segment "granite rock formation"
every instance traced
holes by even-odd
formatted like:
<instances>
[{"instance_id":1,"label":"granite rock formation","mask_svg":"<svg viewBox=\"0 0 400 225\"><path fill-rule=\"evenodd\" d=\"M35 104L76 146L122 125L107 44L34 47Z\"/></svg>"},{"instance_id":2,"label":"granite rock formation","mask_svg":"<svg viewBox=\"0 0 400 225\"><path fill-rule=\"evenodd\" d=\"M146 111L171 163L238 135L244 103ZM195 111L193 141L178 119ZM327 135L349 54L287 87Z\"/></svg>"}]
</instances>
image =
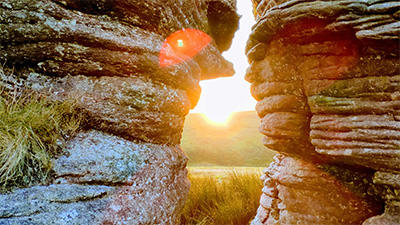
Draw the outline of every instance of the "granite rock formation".
<instances>
[{"instance_id":1,"label":"granite rock formation","mask_svg":"<svg viewBox=\"0 0 400 225\"><path fill-rule=\"evenodd\" d=\"M252 83L251 92L258 101L256 108L261 119L260 132L264 134L263 142L265 146L281 153L266 170L262 178L265 186L257 215L251 224L400 224L400 191L399 187L400 161L400 7L399 1L383 0L348 0L322 1L302 0L282 1L254 0L256 21L247 44L246 53L251 64L245 78Z\"/></svg>"},{"instance_id":2,"label":"granite rock formation","mask_svg":"<svg viewBox=\"0 0 400 225\"><path fill-rule=\"evenodd\" d=\"M232 65L221 56L221 52L228 49L239 22L234 0L172 0L168 1L150 0L137 1L133 0L94 1L60 0L7 0L0 2L0 63L6 67L15 69L14 75L0 74L0 86L9 89L28 88L57 100L76 99L78 106L87 116L87 123L84 130L66 141L62 154L53 160L54 178L51 184L16 190L12 193L0 195L0 224L173 224L185 200L189 187L186 172L187 157L179 146L185 115L196 105L200 92L199 80L224 76L230 76L234 73ZM164 67L160 66L159 53L165 39L174 32L187 28L196 29L210 36L213 40L192 58Z\"/></svg>"}]
</instances>

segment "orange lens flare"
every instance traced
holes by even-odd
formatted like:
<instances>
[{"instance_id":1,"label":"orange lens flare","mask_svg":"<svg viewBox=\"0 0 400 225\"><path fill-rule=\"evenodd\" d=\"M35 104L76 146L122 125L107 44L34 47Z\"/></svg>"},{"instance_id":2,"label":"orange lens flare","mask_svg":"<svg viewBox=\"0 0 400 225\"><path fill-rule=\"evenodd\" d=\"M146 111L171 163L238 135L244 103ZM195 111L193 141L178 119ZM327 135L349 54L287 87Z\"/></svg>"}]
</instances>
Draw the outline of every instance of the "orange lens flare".
<instances>
[{"instance_id":1,"label":"orange lens flare","mask_svg":"<svg viewBox=\"0 0 400 225\"><path fill-rule=\"evenodd\" d=\"M199 30L195 29L188 28L177 31L170 35L164 42L161 48L159 56L159 62L161 67L165 67L173 65L189 60L199 53L203 49L212 41L211 37L205 33Z\"/></svg>"}]
</instances>

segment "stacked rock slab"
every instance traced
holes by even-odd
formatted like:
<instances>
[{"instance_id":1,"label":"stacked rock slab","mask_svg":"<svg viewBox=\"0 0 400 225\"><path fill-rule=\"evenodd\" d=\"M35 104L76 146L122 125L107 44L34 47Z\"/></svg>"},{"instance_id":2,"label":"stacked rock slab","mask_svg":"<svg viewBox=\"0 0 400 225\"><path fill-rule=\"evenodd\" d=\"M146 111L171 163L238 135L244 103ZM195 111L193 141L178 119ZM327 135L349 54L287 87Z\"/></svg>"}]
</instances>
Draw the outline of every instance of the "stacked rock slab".
<instances>
[{"instance_id":1,"label":"stacked rock slab","mask_svg":"<svg viewBox=\"0 0 400 225\"><path fill-rule=\"evenodd\" d=\"M0 63L15 70L12 76L0 73L0 85L9 89L28 88L57 100L76 99L79 107L88 118L83 131L66 141L62 155L54 159L54 178L51 184L16 190L12 193L0 195L0 224L174 224L177 214L183 205L190 185L186 176L186 157L179 144L185 116L197 103L200 92L199 80L224 76L230 76L234 73L232 65L221 56L221 52L228 49L239 22L234 0L172 0L168 1L148 0L83 1L69 0L8 0L0 2ZM160 66L159 59L160 51L165 39L172 33L185 28L197 29L209 35L213 40L193 58L165 67Z\"/></svg>"},{"instance_id":2,"label":"stacked rock slab","mask_svg":"<svg viewBox=\"0 0 400 225\"><path fill-rule=\"evenodd\" d=\"M400 66L400 5L399 1L381 0L311 1L307 0L277 1L253 1L257 21L247 42L246 53L251 64L245 78L252 83L251 93L258 102L256 109L261 119L260 132L264 134L263 145L280 153L265 171L262 179L265 185L257 215L251 224L400 224L400 218Z\"/></svg>"}]
</instances>

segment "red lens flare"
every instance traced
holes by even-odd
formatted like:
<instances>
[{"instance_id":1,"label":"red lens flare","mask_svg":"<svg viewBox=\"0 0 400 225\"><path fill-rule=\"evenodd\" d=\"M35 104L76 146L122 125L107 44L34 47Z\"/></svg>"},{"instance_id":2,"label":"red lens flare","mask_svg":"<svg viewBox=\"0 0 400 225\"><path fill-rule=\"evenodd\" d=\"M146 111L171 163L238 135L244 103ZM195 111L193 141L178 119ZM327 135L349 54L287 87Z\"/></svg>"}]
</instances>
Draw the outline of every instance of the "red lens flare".
<instances>
[{"instance_id":1,"label":"red lens flare","mask_svg":"<svg viewBox=\"0 0 400 225\"><path fill-rule=\"evenodd\" d=\"M199 53L203 49L211 42L212 38L208 35L200 30L188 28L177 31L170 35L164 42L161 48L159 56L159 62L161 67L165 67L173 65L189 60Z\"/></svg>"}]
</instances>

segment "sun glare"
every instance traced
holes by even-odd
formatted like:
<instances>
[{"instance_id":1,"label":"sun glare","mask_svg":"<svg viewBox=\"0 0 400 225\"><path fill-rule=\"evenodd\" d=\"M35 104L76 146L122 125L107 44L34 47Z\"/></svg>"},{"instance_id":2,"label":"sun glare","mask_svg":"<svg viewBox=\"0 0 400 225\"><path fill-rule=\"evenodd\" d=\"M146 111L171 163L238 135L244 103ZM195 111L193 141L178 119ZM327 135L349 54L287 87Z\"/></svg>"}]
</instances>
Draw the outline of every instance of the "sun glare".
<instances>
[{"instance_id":1,"label":"sun glare","mask_svg":"<svg viewBox=\"0 0 400 225\"><path fill-rule=\"evenodd\" d=\"M207 80L199 82L202 88L200 100L197 106L190 112L195 113L202 113L205 118L208 122L218 126L224 126L228 125L230 120L235 112L242 111L253 111L255 108L256 102L250 94L250 84L244 80L246 69L249 65L244 52L246 42L251 31L251 27L255 22L252 13L252 6L251 1L238 1L239 14L243 15L240 21L240 29L235 34L231 48L222 55L229 61L233 62L236 73L233 77L227 78L220 78L212 80Z\"/></svg>"},{"instance_id":2,"label":"sun glare","mask_svg":"<svg viewBox=\"0 0 400 225\"><path fill-rule=\"evenodd\" d=\"M178 41L178 45L179 47L183 47L183 42L180 38Z\"/></svg>"},{"instance_id":3,"label":"sun glare","mask_svg":"<svg viewBox=\"0 0 400 225\"><path fill-rule=\"evenodd\" d=\"M161 67L166 67L181 63L185 61L189 60L195 56L212 41L211 37L202 31L195 29L187 28L176 31L166 38L164 42L161 47L159 55L159 62Z\"/></svg>"},{"instance_id":4,"label":"sun glare","mask_svg":"<svg viewBox=\"0 0 400 225\"><path fill-rule=\"evenodd\" d=\"M213 111L215 112L210 112L202 113L203 116L206 120L209 123L220 126L224 126L228 125L230 119L233 113L234 112L220 111Z\"/></svg>"},{"instance_id":5,"label":"sun glare","mask_svg":"<svg viewBox=\"0 0 400 225\"><path fill-rule=\"evenodd\" d=\"M224 125L228 125L229 121L234 113L238 111L243 111L254 110L255 101L254 99L248 100L246 95L243 95L243 93L249 92L250 85L248 83L240 82L240 77L236 78L221 78L213 80L202 81L200 85L202 86L202 94L199 102L195 109L191 112L198 113L202 113L208 122L219 126Z\"/></svg>"}]
</instances>

